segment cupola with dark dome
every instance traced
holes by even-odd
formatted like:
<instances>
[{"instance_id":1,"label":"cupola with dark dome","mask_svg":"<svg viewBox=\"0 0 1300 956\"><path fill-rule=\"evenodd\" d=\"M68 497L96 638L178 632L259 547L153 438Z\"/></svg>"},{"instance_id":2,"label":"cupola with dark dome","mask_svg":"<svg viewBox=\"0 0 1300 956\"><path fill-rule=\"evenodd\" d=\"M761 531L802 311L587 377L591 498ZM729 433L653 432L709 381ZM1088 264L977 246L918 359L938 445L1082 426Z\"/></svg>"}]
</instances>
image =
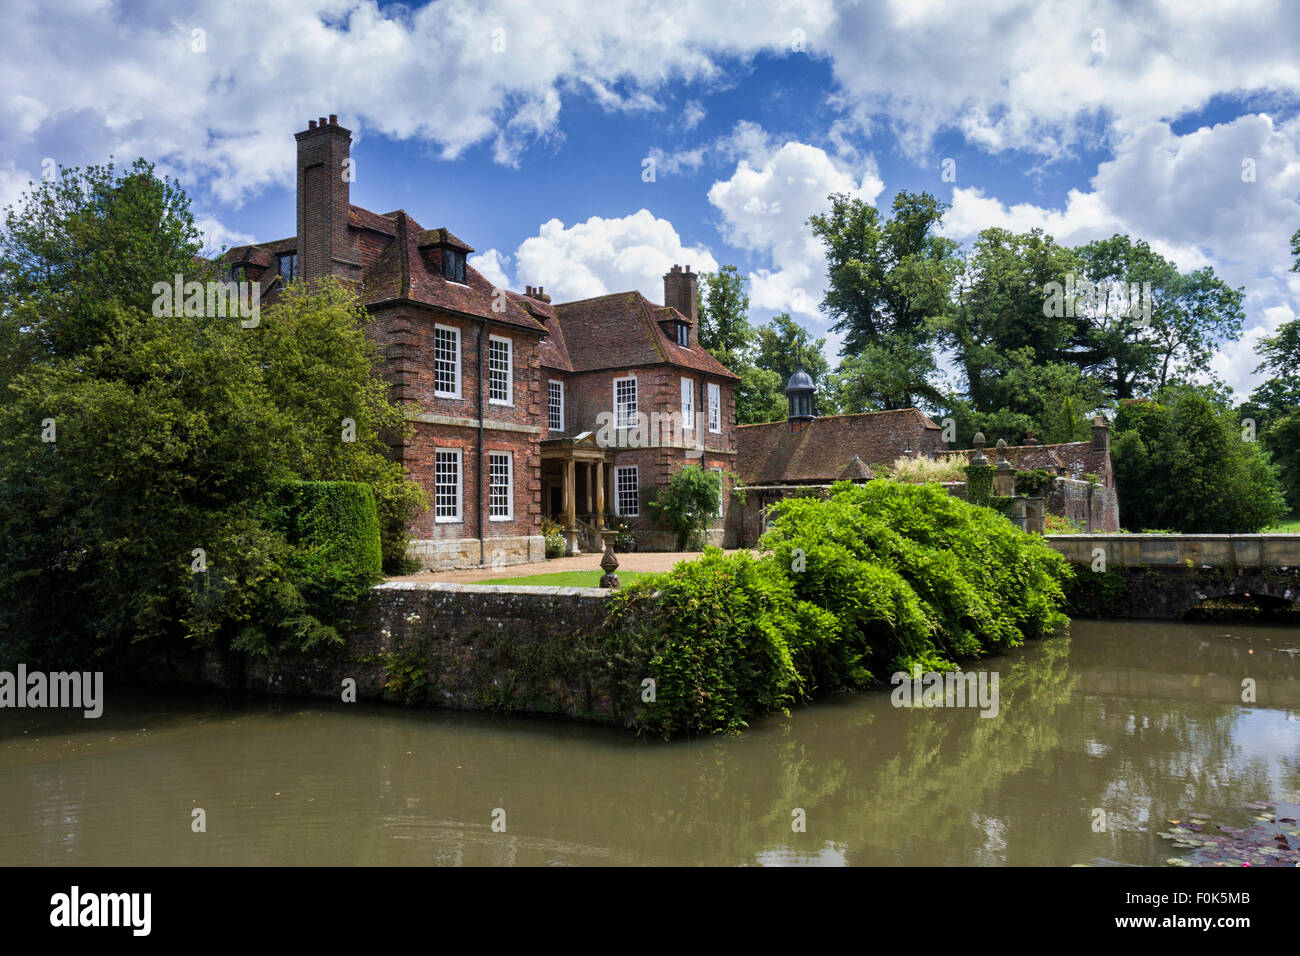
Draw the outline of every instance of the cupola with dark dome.
<instances>
[{"instance_id":1,"label":"cupola with dark dome","mask_svg":"<svg viewBox=\"0 0 1300 956\"><path fill-rule=\"evenodd\" d=\"M800 367L790 378L785 389L788 400L788 421L793 431L815 418L814 405L815 386L812 377Z\"/></svg>"}]
</instances>

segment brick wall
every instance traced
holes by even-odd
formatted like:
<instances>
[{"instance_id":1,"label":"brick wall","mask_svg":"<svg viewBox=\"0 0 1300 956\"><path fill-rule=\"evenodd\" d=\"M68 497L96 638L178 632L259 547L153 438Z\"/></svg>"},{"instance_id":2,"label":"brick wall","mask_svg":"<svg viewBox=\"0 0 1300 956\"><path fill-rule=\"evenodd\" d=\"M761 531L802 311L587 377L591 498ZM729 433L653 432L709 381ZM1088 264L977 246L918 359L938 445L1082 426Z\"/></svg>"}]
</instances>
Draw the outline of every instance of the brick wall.
<instances>
[{"instance_id":1,"label":"brick wall","mask_svg":"<svg viewBox=\"0 0 1300 956\"><path fill-rule=\"evenodd\" d=\"M666 365L574 374L565 377L565 435L571 436L587 430L599 433L598 415L613 413L615 379L636 376L638 407L640 413L674 416L672 422L680 422L682 377L692 381L694 390L695 428L704 439L704 454L682 447L614 448L609 489L606 496L609 511L615 510L613 467L636 465L641 492L640 515L629 519L638 535L640 547L648 550L671 549L675 543L673 536L653 521L646 503L650 492L666 483L672 473L684 465L702 464L707 468L720 468L724 473L724 517L731 504L730 489L734 486L735 442L734 387L729 380L716 379L701 373ZM708 427L706 382L720 385L722 432L713 434ZM711 538L713 543L724 544L724 519L716 520ZM674 426L666 424L659 430L659 441L669 442ZM692 444L697 441L695 430L677 436ZM560 378L558 373L542 371L541 379Z\"/></svg>"},{"instance_id":2,"label":"brick wall","mask_svg":"<svg viewBox=\"0 0 1300 956\"><path fill-rule=\"evenodd\" d=\"M479 537L479 511L483 512L482 532L485 539L539 535L541 514L540 444L544 416L544 377L537 367L538 336L523 330L487 326L483 344L486 350L488 334L510 339L512 346L512 405L494 404L483 395L484 440L483 467L487 469L492 451L512 454L513 519L492 521L488 513L488 490L480 469L478 449L479 324L408 305L376 311L371 333L385 355L381 372L392 385L392 400L411 404L417 416L412 425L415 433L396 449L409 474L425 489L433 505L436 473L435 452L441 448L461 451L462 493L460 521L437 521L432 507L416 517L412 531L416 540L441 541ZM436 325L457 329L460 335L460 398L441 397L435 394L434 337ZM488 365L485 353L483 361L484 375Z\"/></svg>"}]
</instances>

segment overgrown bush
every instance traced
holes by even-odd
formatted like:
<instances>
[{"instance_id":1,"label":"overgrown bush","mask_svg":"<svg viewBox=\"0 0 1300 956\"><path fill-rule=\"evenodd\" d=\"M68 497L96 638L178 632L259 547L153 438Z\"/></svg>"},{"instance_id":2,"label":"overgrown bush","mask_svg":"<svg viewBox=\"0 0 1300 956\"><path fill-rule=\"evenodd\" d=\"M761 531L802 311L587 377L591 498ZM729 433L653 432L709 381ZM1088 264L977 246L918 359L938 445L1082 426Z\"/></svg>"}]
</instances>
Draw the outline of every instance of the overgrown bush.
<instances>
[{"instance_id":1,"label":"overgrown bush","mask_svg":"<svg viewBox=\"0 0 1300 956\"><path fill-rule=\"evenodd\" d=\"M672 474L669 479L649 500L648 507L653 517L677 534L676 550L695 550L702 544L703 534L718 513L722 490L722 480L719 472L707 470L698 465L685 465Z\"/></svg>"},{"instance_id":2,"label":"overgrown bush","mask_svg":"<svg viewBox=\"0 0 1300 956\"><path fill-rule=\"evenodd\" d=\"M1055 483L1056 477L1053 473L1044 469L1029 469L1016 473L1014 481L1016 494L1032 498L1045 497L1050 491Z\"/></svg>"},{"instance_id":3,"label":"overgrown bush","mask_svg":"<svg viewBox=\"0 0 1300 956\"><path fill-rule=\"evenodd\" d=\"M895 460L889 468L889 477L899 481L916 483L921 482L953 482L966 480L967 458L962 454L941 456L933 459L925 458L901 457Z\"/></svg>"},{"instance_id":4,"label":"overgrown bush","mask_svg":"<svg viewBox=\"0 0 1300 956\"><path fill-rule=\"evenodd\" d=\"M656 681L656 698L637 716L641 726L666 734L737 730L755 715L786 708L791 702L842 688L863 688L919 663L925 670L939 670L1065 627L1063 584L1072 576L1068 563L1038 537L1024 534L995 512L960 501L933 484L915 485L879 480L862 485L838 483L827 498L791 498L773 507L774 523L760 542L766 553L758 559L708 549L701 560L681 563L669 573L637 582L614 598L611 626L625 625L631 611L644 603L647 613L639 626L656 635L644 673Z\"/></svg>"},{"instance_id":5,"label":"overgrown bush","mask_svg":"<svg viewBox=\"0 0 1300 956\"><path fill-rule=\"evenodd\" d=\"M967 500L972 504L984 506L990 506L993 498L993 479L995 467L990 463L980 464L971 463L966 467L967 487Z\"/></svg>"}]
</instances>

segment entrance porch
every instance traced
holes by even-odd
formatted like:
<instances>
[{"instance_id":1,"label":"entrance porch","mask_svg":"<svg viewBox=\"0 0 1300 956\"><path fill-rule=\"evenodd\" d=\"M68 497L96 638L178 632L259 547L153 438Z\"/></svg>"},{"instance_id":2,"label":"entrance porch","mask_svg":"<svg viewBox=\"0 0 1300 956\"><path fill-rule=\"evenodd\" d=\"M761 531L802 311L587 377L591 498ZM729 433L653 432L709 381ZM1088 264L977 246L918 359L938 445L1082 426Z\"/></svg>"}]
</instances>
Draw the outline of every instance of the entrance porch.
<instances>
[{"instance_id":1,"label":"entrance porch","mask_svg":"<svg viewBox=\"0 0 1300 956\"><path fill-rule=\"evenodd\" d=\"M598 445L593 432L584 432L571 438L548 439L541 442L542 509L544 516L559 523L565 535L567 555L581 555L580 539L589 552L601 551L600 532L605 527L604 518L607 500L612 501L612 474L610 453Z\"/></svg>"}]
</instances>

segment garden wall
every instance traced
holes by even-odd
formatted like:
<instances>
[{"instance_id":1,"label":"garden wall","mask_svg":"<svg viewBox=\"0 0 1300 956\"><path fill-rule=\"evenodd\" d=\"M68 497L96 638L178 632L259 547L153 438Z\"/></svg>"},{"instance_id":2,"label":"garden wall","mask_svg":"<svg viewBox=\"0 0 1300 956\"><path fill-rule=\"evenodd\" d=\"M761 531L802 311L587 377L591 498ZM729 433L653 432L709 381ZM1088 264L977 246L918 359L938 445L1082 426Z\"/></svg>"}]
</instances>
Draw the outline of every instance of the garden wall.
<instances>
[{"instance_id":1,"label":"garden wall","mask_svg":"<svg viewBox=\"0 0 1300 956\"><path fill-rule=\"evenodd\" d=\"M387 582L376 587L358 610L343 650L324 658L293 655L250 657L232 652L205 654L188 679L223 689L342 699L344 680L355 680L356 700L381 700L462 709L547 714L629 723L616 696L635 696L642 675L629 676L630 686L611 696L610 679L581 654L581 639L590 637L602 625L610 592L597 588L475 586L421 582Z\"/></svg>"}]
</instances>

